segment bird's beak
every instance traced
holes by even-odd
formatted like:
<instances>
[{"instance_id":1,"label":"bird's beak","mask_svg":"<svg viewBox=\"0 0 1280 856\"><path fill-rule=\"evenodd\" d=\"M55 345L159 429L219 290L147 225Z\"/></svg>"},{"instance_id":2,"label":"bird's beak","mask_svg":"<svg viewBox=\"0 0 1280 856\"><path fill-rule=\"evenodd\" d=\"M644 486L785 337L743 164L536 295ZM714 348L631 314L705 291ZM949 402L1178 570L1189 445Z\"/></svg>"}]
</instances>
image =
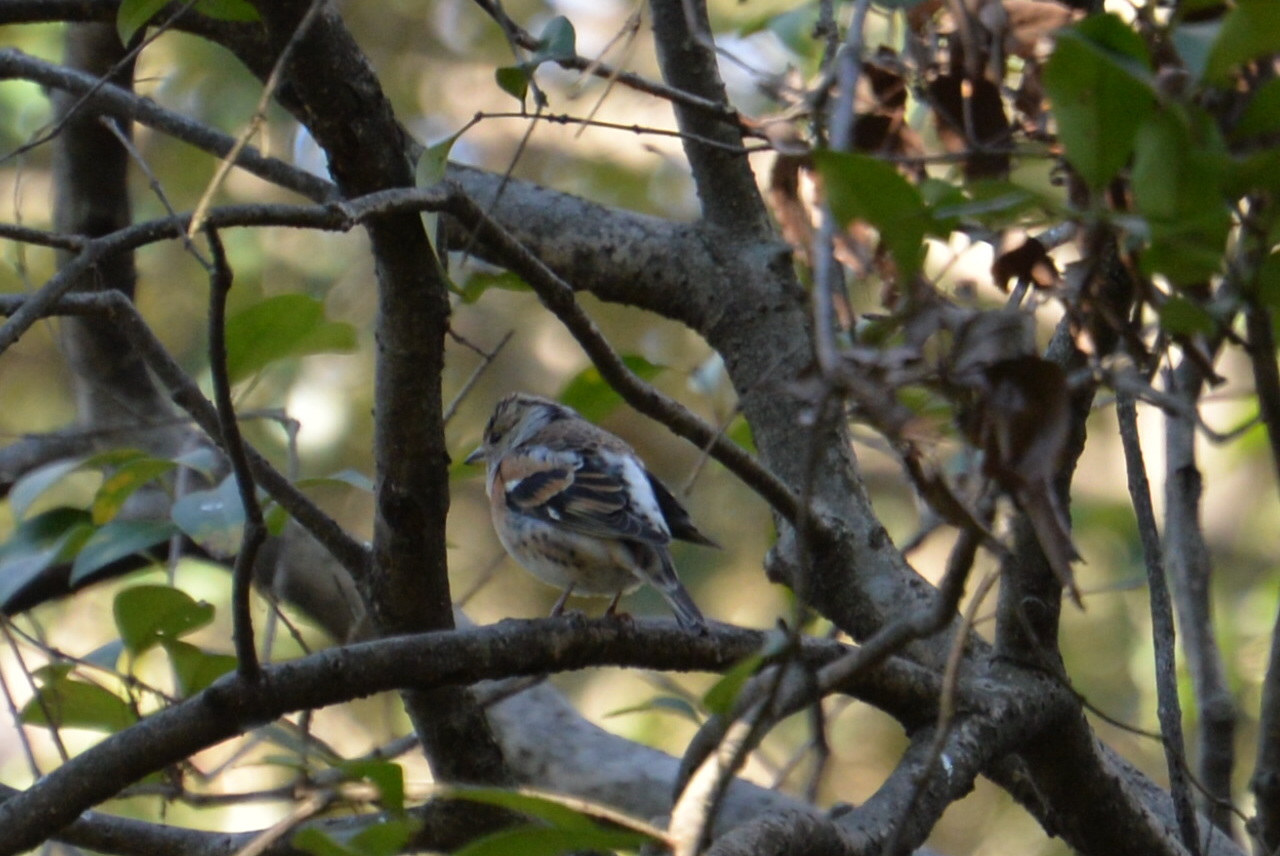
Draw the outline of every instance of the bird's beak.
<instances>
[{"instance_id":1,"label":"bird's beak","mask_svg":"<svg viewBox=\"0 0 1280 856\"><path fill-rule=\"evenodd\" d=\"M471 452L464 460L464 464L475 464L485 460L485 450L484 446L480 446Z\"/></svg>"}]
</instances>

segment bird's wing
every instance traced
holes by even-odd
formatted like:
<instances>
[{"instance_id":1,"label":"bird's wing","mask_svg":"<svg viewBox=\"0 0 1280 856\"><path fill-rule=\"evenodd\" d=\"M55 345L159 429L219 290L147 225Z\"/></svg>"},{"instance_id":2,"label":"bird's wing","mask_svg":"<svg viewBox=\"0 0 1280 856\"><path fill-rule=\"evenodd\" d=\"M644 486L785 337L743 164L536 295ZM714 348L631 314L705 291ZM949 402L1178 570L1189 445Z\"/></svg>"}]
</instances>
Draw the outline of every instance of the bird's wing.
<instances>
[{"instance_id":1,"label":"bird's wing","mask_svg":"<svg viewBox=\"0 0 1280 856\"><path fill-rule=\"evenodd\" d=\"M621 540L631 539L662 545L670 541L662 509L642 469L633 457L597 448L540 455L515 455L504 459L500 465L506 489L506 501L511 509L590 536Z\"/></svg>"},{"instance_id":2,"label":"bird's wing","mask_svg":"<svg viewBox=\"0 0 1280 856\"><path fill-rule=\"evenodd\" d=\"M646 475L660 510L674 538L711 547L721 546L700 532L693 523L690 515L676 497L656 478L646 471Z\"/></svg>"}]
</instances>

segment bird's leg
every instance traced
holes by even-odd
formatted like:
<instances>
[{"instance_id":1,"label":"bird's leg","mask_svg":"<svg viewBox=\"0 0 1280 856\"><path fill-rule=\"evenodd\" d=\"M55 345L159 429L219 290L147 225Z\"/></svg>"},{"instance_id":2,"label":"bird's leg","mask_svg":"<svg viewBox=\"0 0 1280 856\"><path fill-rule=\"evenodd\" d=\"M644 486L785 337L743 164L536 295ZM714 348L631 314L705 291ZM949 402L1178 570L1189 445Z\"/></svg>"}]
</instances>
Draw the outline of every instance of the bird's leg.
<instances>
[{"instance_id":1,"label":"bird's leg","mask_svg":"<svg viewBox=\"0 0 1280 856\"><path fill-rule=\"evenodd\" d=\"M550 614L550 617L557 617L561 615L563 611L568 599L576 586L576 583L571 583L564 591L555 604Z\"/></svg>"},{"instance_id":2,"label":"bird's leg","mask_svg":"<svg viewBox=\"0 0 1280 856\"><path fill-rule=\"evenodd\" d=\"M622 591L618 591L615 595L604 614L607 617L612 617L616 615L618 606L622 595Z\"/></svg>"}]
</instances>

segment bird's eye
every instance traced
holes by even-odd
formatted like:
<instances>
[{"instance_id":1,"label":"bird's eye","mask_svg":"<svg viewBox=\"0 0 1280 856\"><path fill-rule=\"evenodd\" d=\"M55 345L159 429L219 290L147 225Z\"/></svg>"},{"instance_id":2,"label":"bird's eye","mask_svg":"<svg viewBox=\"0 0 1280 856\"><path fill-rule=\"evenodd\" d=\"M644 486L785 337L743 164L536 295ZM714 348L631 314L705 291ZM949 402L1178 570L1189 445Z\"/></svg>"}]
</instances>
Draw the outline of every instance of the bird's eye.
<instances>
[{"instance_id":1,"label":"bird's eye","mask_svg":"<svg viewBox=\"0 0 1280 856\"><path fill-rule=\"evenodd\" d=\"M489 430L486 435L486 443L490 445L496 445L501 438L501 433L495 430Z\"/></svg>"}]
</instances>

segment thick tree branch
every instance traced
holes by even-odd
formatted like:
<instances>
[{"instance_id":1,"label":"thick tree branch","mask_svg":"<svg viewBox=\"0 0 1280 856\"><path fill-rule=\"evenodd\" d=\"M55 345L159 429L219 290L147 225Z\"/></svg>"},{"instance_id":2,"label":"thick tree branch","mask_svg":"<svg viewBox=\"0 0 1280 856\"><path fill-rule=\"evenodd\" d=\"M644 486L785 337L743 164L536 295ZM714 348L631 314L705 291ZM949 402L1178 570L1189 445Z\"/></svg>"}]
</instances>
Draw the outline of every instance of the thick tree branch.
<instances>
[{"instance_id":1,"label":"thick tree branch","mask_svg":"<svg viewBox=\"0 0 1280 856\"><path fill-rule=\"evenodd\" d=\"M225 678L208 690L112 736L63 765L18 796L0 804L0 829L5 829L0 854L17 853L34 846L128 784L203 749L296 710L314 708L397 688L464 685L472 681L610 665L663 669L717 671L758 650L764 643L763 633L718 628L708 638L682 633L670 621L558 620L511 621L478 630L443 632L381 640L332 650L281 665L265 667L260 681L252 684ZM860 677L861 686L890 688L899 678L891 661ZM838 655L844 646L816 641L805 645L818 662Z\"/></svg>"},{"instance_id":2,"label":"thick tree branch","mask_svg":"<svg viewBox=\"0 0 1280 856\"><path fill-rule=\"evenodd\" d=\"M732 153L723 147L743 147L742 131L736 124L676 101L674 105L677 123L681 131L693 137L715 141L722 145L710 146L686 136L684 146L705 219L710 225L739 240L757 240L773 238L773 231L746 155ZM705 3L700 0L652 0L651 5L655 42L664 79L670 86L714 103L727 103L724 85L720 77Z\"/></svg>"},{"instance_id":3,"label":"thick tree branch","mask_svg":"<svg viewBox=\"0 0 1280 856\"><path fill-rule=\"evenodd\" d=\"M375 502L373 562L362 587L376 628L384 634L452 628L453 618L447 571L445 524L449 504L448 477L449 456L444 437L442 379L450 309L448 281L418 217L411 214L387 214L365 222L378 279L377 356L375 375ZM302 34L295 33L311 7L311 0L259 4L275 54L289 46L282 100L295 104L302 120L328 156L331 174L346 196L415 185L404 135L373 69L345 27L335 7L324 5ZM424 693L406 692L406 703L438 780L501 784L509 779L501 755L480 709L463 687L438 687Z\"/></svg>"}]
</instances>

